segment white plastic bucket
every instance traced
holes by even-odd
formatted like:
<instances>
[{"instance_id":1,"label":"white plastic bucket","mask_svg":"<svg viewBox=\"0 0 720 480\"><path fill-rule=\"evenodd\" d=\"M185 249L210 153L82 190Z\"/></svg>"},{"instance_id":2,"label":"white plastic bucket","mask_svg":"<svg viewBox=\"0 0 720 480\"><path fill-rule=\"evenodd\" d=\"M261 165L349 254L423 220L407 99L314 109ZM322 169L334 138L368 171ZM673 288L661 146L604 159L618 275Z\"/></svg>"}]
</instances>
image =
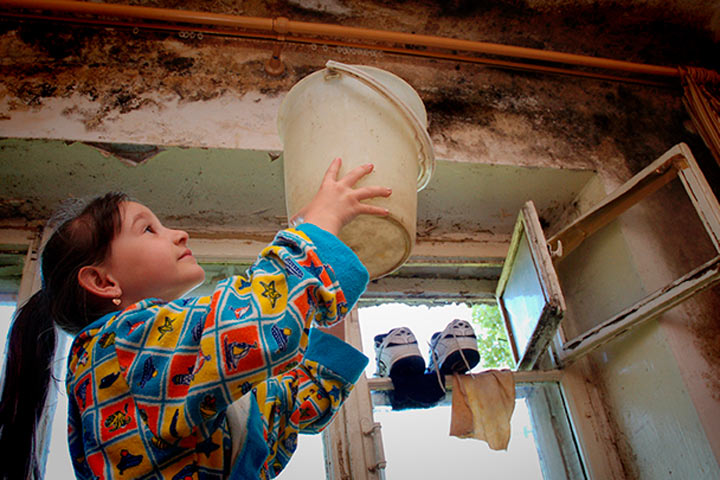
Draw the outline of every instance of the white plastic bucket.
<instances>
[{"instance_id":1,"label":"white plastic bucket","mask_svg":"<svg viewBox=\"0 0 720 480\"><path fill-rule=\"evenodd\" d=\"M290 219L309 202L318 189L325 171L335 157L342 158L341 176L357 166L367 163L375 164L375 171L355 186L378 185L393 188L390 198L377 198L366 201L387 208L390 213L387 217L361 215L343 228L339 236L358 256L368 270L371 278L378 278L399 268L408 258L415 242L417 206L417 192L426 186L434 169L434 153L427 129L427 115L421 99L411 86L392 73L371 66L352 66L329 61L324 69L305 77L292 88L281 105L278 121L279 134L284 146L284 175L287 212Z\"/></svg>"}]
</instances>

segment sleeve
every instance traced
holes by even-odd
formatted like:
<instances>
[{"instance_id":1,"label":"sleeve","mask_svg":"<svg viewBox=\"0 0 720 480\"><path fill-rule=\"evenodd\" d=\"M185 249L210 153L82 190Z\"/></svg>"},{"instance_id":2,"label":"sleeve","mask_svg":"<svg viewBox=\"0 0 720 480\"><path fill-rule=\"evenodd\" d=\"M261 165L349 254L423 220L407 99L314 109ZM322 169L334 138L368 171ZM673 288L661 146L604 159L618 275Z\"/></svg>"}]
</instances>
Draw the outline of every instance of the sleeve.
<instances>
[{"instance_id":1,"label":"sleeve","mask_svg":"<svg viewBox=\"0 0 720 480\"><path fill-rule=\"evenodd\" d=\"M309 347L301 364L289 372L258 385L255 390L256 401L263 419L263 429L269 451L267 465L270 471L277 475L285 466L296 449L298 433L318 433L330 424L349 394L368 363L367 357L353 347L341 340L317 329L311 329Z\"/></svg>"},{"instance_id":2,"label":"sleeve","mask_svg":"<svg viewBox=\"0 0 720 480\"><path fill-rule=\"evenodd\" d=\"M312 224L301 224L298 229L309 236L318 247L318 253L323 262L332 266L339 283L348 300L348 304L352 307L365 289L369 280L369 275L367 270L356 255L351 249L332 234Z\"/></svg>"},{"instance_id":3,"label":"sleeve","mask_svg":"<svg viewBox=\"0 0 720 480\"><path fill-rule=\"evenodd\" d=\"M307 347L309 330L313 322L319 325L331 325L341 320L350 308L331 266L322 262L310 237L298 229L279 232L273 243L264 249L246 275L234 277L221 281L211 296L176 301L169 303L139 303L117 316L115 349L122 373L138 409L153 434L172 444L188 436L199 425L209 422L257 384L291 369L301 361ZM330 241L342 243L334 237Z\"/></svg>"}]
</instances>

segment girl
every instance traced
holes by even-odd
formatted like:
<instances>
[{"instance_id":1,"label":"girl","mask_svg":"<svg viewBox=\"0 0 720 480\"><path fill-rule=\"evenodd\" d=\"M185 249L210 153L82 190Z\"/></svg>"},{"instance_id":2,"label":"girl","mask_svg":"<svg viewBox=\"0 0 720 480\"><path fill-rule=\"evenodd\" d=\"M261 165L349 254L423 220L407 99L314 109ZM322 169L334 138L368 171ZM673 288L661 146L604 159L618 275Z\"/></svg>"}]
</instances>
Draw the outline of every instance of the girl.
<instances>
[{"instance_id":1,"label":"girl","mask_svg":"<svg viewBox=\"0 0 720 480\"><path fill-rule=\"evenodd\" d=\"M351 309L366 286L369 275L352 251L335 237L342 227L359 214L386 215L386 210L360 201L391 194L385 187L353 188L356 182L372 170L372 164L358 167L339 180L340 158L329 166L318 193L296 218L297 227L280 232L245 275L222 280L210 297L180 298L204 280L204 273L187 247L188 234L164 227L147 207L114 193L94 200L78 216L63 223L48 240L41 257L42 288L17 313L10 332L0 415L1 478L38 478L36 432L47 395L55 338L53 323L76 336L70 349L67 380L70 454L77 478L274 478L293 453L298 432L317 432L331 421L368 361L361 353L334 337L310 326L334 326Z\"/></svg>"}]
</instances>

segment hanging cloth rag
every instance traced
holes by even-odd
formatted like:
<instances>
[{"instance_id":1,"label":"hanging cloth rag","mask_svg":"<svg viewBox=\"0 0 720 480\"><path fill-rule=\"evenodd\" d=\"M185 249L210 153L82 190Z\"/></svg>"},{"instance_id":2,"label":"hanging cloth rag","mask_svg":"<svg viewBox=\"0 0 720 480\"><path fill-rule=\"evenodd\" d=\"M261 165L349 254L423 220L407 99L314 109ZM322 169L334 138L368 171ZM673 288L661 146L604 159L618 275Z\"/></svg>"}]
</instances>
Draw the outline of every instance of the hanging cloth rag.
<instances>
[{"instance_id":1,"label":"hanging cloth rag","mask_svg":"<svg viewBox=\"0 0 720 480\"><path fill-rule=\"evenodd\" d=\"M514 378L510 370L493 370L471 375L462 375L454 374L451 417L450 435L462 438L474 438L486 441L492 450L506 450L510 439L510 421L515 405L515 391Z\"/></svg>"}]
</instances>

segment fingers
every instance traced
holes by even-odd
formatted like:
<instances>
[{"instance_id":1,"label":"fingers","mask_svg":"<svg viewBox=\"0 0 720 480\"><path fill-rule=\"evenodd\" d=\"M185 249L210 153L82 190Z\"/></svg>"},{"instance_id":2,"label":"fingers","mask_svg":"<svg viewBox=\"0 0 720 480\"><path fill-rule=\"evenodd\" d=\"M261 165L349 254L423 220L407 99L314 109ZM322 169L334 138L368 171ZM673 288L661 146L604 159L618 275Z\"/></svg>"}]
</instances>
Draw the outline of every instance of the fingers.
<instances>
[{"instance_id":1,"label":"fingers","mask_svg":"<svg viewBox=\"0 0 720 480\"><path fill-rule=\"evenodd\" d=\"M385 216L389 214L389 210L386 208L373 205L365 204L360 204L357 211L358 214L365 214L379 216Z\"/></svg>"},{"instance_id":2,"label":"fingers","mask_svg":"<svg viewBox=\"0 0 720 480\"><path fill-rule=\"evenodd\" d=\"M379 197L389 197L393 191L390 188L377 186L373 186L369 187L365 187L357 189L354 192L355 199L359 202L362 200ZM363 203L358 203L356 213L359 214L364 214L380 216L385 216L389 214L389 210L387 208Z\"/></svg>"},{"instance_id":3,"label":"fingers","mask_svg":"<svg viewBox=\"0 0 720 480\"><path fill-rule=\"evenodd\" d=\"M354 191L355 198L359 200L363 200L378 197L389 197L393 191L389 187L375 186L369 186L356 189Z\"/></svg>"},{"instance_id":4,"label":"fingers","mask_svg":"<svg viewBox=\"0 0 720 480\"><path fill-rule=\"evenodd\" d=\"M341 158L337 157L332 161L325 174L322 182L325 183L329 180L336 181L342 163Z\"/></svg>"},{"instance_id":5,"label":"fingers","mask_svg":"<svg viewBox=\"0 0 720 480\"><path fill-rule=\"evenodd\" d=\"M351 187L355 185L359 179L373 171L374 165L369 163L356 167L345 175L340 181L347 186Z\"/></svg>"}]
</instances>

